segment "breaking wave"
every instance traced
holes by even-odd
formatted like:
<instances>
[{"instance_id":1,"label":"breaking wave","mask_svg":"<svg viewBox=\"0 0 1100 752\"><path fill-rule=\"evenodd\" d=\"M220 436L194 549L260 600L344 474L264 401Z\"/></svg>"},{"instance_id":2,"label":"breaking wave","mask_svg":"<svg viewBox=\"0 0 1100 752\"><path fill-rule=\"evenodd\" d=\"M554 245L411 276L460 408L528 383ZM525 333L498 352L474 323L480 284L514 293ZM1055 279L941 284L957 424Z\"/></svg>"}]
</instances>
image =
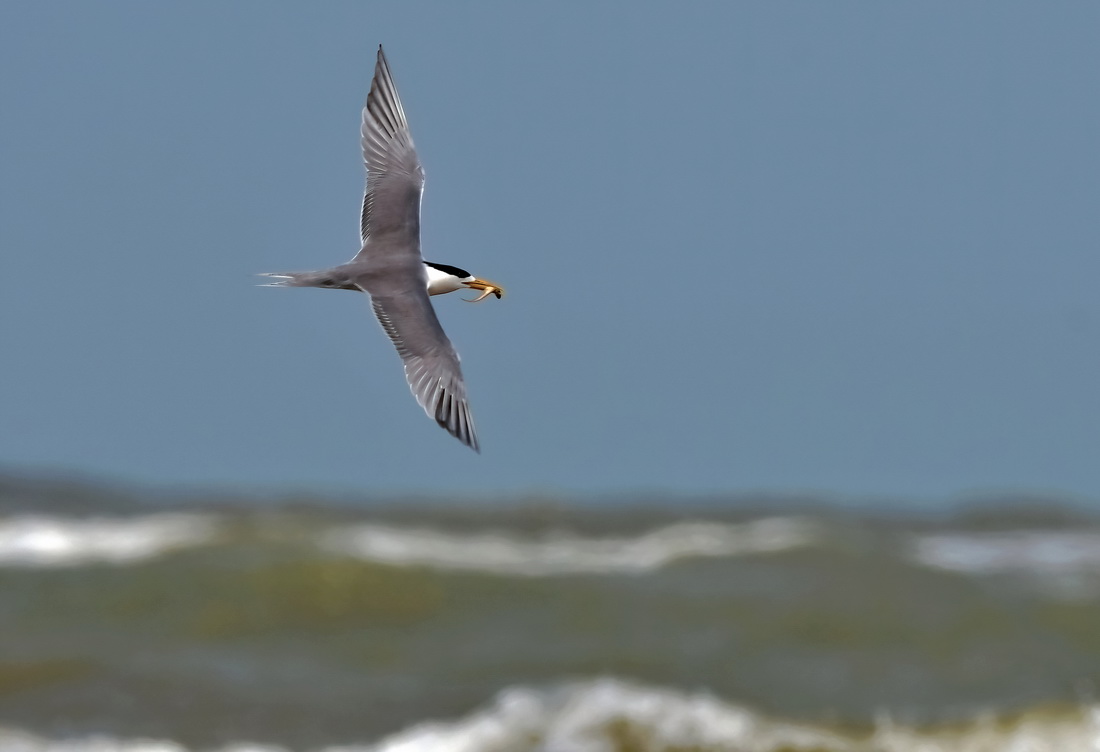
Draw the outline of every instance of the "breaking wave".
<instances>
[{"instance_id":1,"label":"breaking wave","mask_svg":"<svg viewBox=\"0 0 1100 752\"><path fill-rule=\"evenodd\" d=\"M374 562L400 566L418 566L524 576L543 576L589 573L634 573L652 571L678 560L696 557L725 557L776 552L809 545L820 537L818 526L802 518L768 518L745 523L685 522L668 525L634 537L585 538L563 531L537 539L523 539L507 533L458 534L425 528L413 528L376 524L364 524L326 534L322 542L331 550Z\"/></svg>"},{"instance_id":2,"label":"breaking wave","mask_svg":"<svg viewBox=\"0 0 1100 752\"><path fill-rule=\"evenodd\" d=\"M102 563L121 564L142 561L176 549L207 543L217 535L218 527L215 519L207 515L179 513L164 513L122 518L78 518L31 515L19 515L0 519L0 566L53 567Z\"/></svg>"},{"instance_id":3,"label":"breaking wave","mask_svg":"<svg viewBox=\"0 0 1100 752\"><path fill-rule=\"evenodd\" d=\"M994 574L1026 571L1041 574L1069 574L1085 572L1100 572L1100 534L1093 532L1024 530L1008 532L988 533L948 533L922 536L915 540L915 560L928 566L973 574Z\"/></svg>"},{"instance_id":4,"label":"breaking wave","mask_svg":"<svg viewBox=\"0 0 1100 752\"><path fill-rule=\"evenodd\" d=\"M260 515L250 525L236 526L234 543L251 534L260 542L282 541L321 553L348 556L376 564L530 577L651 572L685 559L742 557L812 548L828 551L840 540L825 523L804 516L772 517L743 522L681 521L631 535L586 536L564 529L532 536L505 529L463 532L427 526L364 521L343 524L321 523ZM61 567L94 564L137 564L184 548L232 542L224 536L230 517L210 512L168 512L129 516L76 517L26 514L0 517L0 566L31 567ZM1024 575L1047 579L1100 576L1100 531L1022 530L995 532L950 531L902 535L898 542L908 542L893 551L915 565L973 576Z\"/></svg>"},{"instance_id":5,"label":"breaking wave","mask_svg":"<svg viewBox=\"0 0 1100 752\"><path fill-rule=\"evenodd\" d=\"M545 688L515 687L503 690L484 708L456 721L420 723L377 741L323 746L309 752L638 752L876 752L1092 752L1100 747L1100 708L1093 706L1060 709L1036 708L1011 716L989 716L947 726L914 727L882 719L867 729L854 729L775 718L703 693L690 693L605 678ZM121 739L105 735L52 739L18 729L0 727L0 750L7 752L189 752L187 747L171 740ZM289 748L274 744L235 742L212 748L224 752L289 752Z\"/></svg>"}]
</instances>

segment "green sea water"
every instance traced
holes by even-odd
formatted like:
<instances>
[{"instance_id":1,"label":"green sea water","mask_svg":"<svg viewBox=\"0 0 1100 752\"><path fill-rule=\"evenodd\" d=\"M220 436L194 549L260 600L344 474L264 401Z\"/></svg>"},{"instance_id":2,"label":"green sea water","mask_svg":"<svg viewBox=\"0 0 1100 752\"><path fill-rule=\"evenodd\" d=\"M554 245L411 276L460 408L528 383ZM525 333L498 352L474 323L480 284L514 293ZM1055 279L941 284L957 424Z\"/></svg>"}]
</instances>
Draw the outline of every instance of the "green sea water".
<instances>
[{"instance_id":1,"label":"green sea water","mask_svg":"<svg viewBox=\"0 0 1100 752\"><path fill-rule=\"evenodd\" d=\"M1100 748L1100 719L1092 698L1100 670L1100 522L1086 513L1034 504L925 516L782 502L579 506L545 504L247 504L200 498L153 503L22 487L0 500L0 750L148 749L155 739L182 749L218 749L254 743L292 751L348 746L385 752L792 750L1092 750Z\"/></svg>"}]
</instances>

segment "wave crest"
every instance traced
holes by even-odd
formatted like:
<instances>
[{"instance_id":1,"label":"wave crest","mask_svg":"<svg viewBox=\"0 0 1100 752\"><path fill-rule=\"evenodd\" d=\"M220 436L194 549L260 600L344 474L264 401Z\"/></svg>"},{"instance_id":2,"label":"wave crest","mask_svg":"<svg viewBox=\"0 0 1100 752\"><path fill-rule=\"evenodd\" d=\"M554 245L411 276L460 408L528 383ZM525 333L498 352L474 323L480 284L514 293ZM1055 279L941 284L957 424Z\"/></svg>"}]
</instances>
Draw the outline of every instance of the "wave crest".
<instances>
[{"instance_id":1,"label":"wave crest","mask_svg":"<svg viewBox=\"0 0 1100 752\"><path fill-rule=\"evenodd\" d=\"M402 566L416 565L453 570L466 570L510 575L541 576L602 573L634 573L652 571L682 558L723 557L774 552L809 545L819 537L818 526L803 518L768 518L745 523L689 522L675 523L635 537L584 538L564 531L537 539L525 539L502 533L459 534L423 528L411 528L371 523L328 533L322 540L330 550L378 563Z\"/></svg>"},{"instance_id":2,"label":"wave crest","mask_svg":"<svg viewBox=\"0 0 1100 752\"><path fill-rule=\"evenodd\" d=\"M217 534L218 526L212 518L200 514L163 513L125 518L74 518L33 515L19 515L0 519L0 565L38 567L74 566L95 563L123 564L148 559L174 549L206 543Z\"/></svg>"}]
</instances>

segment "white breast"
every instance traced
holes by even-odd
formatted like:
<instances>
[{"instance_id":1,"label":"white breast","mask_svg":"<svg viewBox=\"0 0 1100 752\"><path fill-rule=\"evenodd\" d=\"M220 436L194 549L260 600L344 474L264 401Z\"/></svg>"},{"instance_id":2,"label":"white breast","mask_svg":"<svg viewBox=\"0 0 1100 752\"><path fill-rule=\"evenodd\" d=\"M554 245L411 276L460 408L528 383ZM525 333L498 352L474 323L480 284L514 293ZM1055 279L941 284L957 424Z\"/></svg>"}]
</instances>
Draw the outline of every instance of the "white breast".
<instances>
[{"instance_id":1,"label":"white breast","mask_svg":"<svg viewBox=\"0 0 1100 752\"><path fill-rule=\"evenodd\" d=\"M425 269L427 274L427 290L429 295L435 295L447 293L463 289L463 287L459 278L430 266L425 265Z\"/></svg>"}]
</instances>

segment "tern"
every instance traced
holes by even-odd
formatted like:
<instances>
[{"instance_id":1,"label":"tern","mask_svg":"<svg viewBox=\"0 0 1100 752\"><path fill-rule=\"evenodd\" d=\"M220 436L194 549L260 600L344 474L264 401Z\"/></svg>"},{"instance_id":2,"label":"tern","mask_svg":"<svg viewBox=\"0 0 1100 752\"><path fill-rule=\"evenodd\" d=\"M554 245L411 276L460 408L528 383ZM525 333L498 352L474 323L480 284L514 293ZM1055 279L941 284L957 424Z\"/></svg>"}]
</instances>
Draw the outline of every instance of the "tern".
<instances>
[{"instance_id":1,"label":"tern","mask_svg":"<svg viewBox=\"0 0 1100 752\"><path fill-rule=\"evenodd\" d=\"M267 286L342 289L368 293L375 315L403 361L406 379L418 403L438 424L474 451L480 452L458 356L438 320L429 296L467 289L482 291L473 303L492 295L499 299L504 291L499 285L477 277L458 267L423 261L420 240L420 211L425 177L385 55L380 44L370 90L362 113L361 144L367 177L361 217L361 249L350 262L320 271L262 275L278 280Z\"/></svg>"}]
</instances>

